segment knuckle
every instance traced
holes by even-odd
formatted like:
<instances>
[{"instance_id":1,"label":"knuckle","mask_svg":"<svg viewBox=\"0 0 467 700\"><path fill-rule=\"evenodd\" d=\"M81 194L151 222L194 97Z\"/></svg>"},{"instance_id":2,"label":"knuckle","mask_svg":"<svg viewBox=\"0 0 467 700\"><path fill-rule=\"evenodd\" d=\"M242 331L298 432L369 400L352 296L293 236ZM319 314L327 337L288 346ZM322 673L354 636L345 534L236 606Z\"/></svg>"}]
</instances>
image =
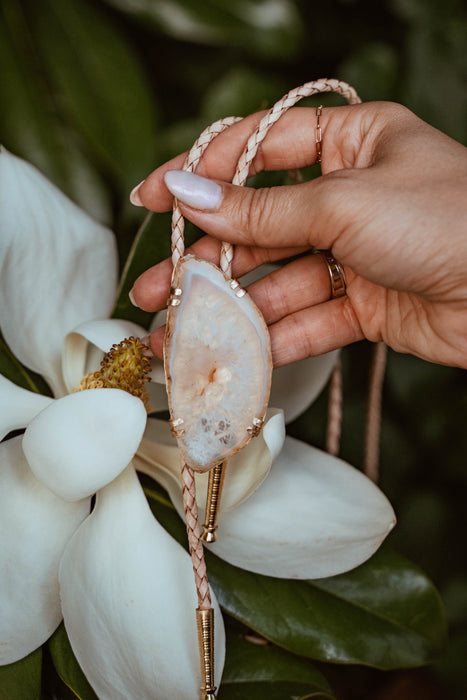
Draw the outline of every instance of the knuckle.
<instances>
[{"instance_id":1,"label":"knuckle","mask_svg":"<svg viewBox=\"0 0 467 700\"><path fill-rule=\"evenodd\" d=\"M349 297L345 297L342 301L342 314L344 325L350 330L349 338L349 342L354 342L360 340L364 335L361 324L355 309Z\"/></svg>"},{"instance_id":2,"label":"knuckle","mask_svg":"<svg viewBox=\"0 0 467 700\"><path fill-rule=\"evenodd\" d=\"M293 346L295 351L300 358L305 358L313 355L313 339L305 324L301 323L295 315L290 316L289 335L290 341Z\"/></svg>"},{"instance_id":3,"label":"knuckle","mask_svg":"<svg viewBox=\"0 0 467 700\"><path fill-rule=\"evenodd\" d=\"M362 193L358 176L355 177L355 170L339 170L324 176L316 184L316 189L314 193L314 199L317 219L321 219L325 224L324 230L326 234L326 239L323 243L325 247L332 247L337 239L345 232L349 224L353 219L353 213L357 210L362 199ZM315 235L317 228L311 233Z\"/></svg>"},{"instance_id":4,"label":"knuckle","mask_svg":"<svg viewBox=\"0 0 467 700\"><path fill-rule=\"evenodd\" d=\"M377 114L389 119L411 119L415 117L414 113L407 107L399 103L391 101L378 101L370 103L371 109Z\"/></svg>"},{"instance_id":5,"label":"knuckle","mask_svg":"<svg viewBox=\"0 0 467 700\"><path fill-rule=\"evenodd\" d=\"M242 228L246 233L251 244L265 246L268 231L271 227L273 212L271 192L271 188L262 188L260 189L252 189L246 190L247 194L246 201L243 202L239 212L239 216Z\"/></svg>"}]
</instances>

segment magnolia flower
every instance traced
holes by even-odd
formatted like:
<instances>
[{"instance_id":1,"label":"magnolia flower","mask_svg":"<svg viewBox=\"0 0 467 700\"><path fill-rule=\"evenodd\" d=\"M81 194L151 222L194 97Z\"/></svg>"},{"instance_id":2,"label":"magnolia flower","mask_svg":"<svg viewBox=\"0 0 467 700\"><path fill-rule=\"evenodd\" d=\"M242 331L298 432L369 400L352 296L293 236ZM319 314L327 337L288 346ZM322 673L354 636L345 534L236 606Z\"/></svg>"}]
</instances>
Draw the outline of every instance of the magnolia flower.
<instances>
[{"instance_id":1,"label":"magnolia flower","mask_svg":"<svg viewBox=\"0 0 467 700\"><path fill-rule=\"evenodd\" d=\"M195 593L189 556L152 517L134 469L149 473L167 489L177 509L182 513L178 449L166 422L147 417L142 401L121 388L89 388L73 393L83 378L96 370L105 351L125 337L143 335L144 329L126 321L108 319L116 291L116 250L111 232L92 221L31 167L3 150L0 154L0 326L8 345L23 364L44 376L53 392L53 398L26 391L0 375L0 436L25 427L25 434L0 443L0 554L3 577L0 581L0 664L17 661L45 642L63 617L75 655L99 698L195 697L199 686L199 661L194 621ZM221 505L219 540L211 549L222 558L252 571L282 577L317 578L347 571L371 556L394 524L394 514L383 494L356 469L301 442L285 437L283 408L289 420L295 418L322 389L335 361L335 353L274 371L272 403L282 409L270 409L262 433L230 460ZM213 595L216 623L216 681L220 682L225 650L223 624L217 603ZM154 362L149 400L157 410L166 407L161 366ZM202 515L207 475L198 475L198 493ZM97 491L96 503L90 515L90 496Z\"/></svg>"},{"instance_id":2,"label":"magnolia flower","mask_svg":"<svg viewBox=\"0 0 467 700\"><path fill-rule=\"evenodd\" d=\"M28 367L44 376L52 389L54 398L39 396L0 376L0 436L25 427L25 434L0 443L0 566L0 664L9 664L25 656L46 641L64 616L70 641L88 679L100 698L153 698L155 688L168 697L195 698L199 687L199 663L194 612L194 588L190 557L152 517L131 463L146 425L146 411L141 400L120 389L92 389L71 393L83 376L96 369L103 352L124 337L145 332L134 324L107 319L116 293L116 251L113 235L81 212L34 169L2 149L0 156L0 266L0 322L4 337L14 354ZM215 597L217 681L222 673L225 645L222 619ZM97 490L96 504L90 516L90 496ZM157 391L150 397L157 405Z\"/></svg>"}]
</instances>

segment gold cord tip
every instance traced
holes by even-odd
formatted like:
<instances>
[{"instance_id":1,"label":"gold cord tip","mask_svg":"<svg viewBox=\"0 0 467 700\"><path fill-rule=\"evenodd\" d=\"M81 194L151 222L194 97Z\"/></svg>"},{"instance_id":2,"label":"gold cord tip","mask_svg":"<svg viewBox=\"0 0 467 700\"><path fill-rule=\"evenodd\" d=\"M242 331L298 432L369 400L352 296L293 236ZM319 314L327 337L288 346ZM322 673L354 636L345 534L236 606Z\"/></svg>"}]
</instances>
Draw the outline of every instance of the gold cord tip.
<instances>
[{"instance_id":1,"label":"gold cord tip","mask_svg":"<svg viewBox=\"0 0 467 700\"><path fill-rule=\"evenodd\" d=\"M202 684L200 689L201 691L201 700L215 700L215 695L216 687L214 684L214 614L212 608L206 609L196 608L196 614L200 659Z\"/></svg>"},{"instance_id":2,"label":"gold cord tip","mask_svg":"<svg viewBox=\"0 0 467 700\"><path fill-rule=\"evenodd\" d=\"M217 522L227 462L223 462L212 468L209 473L207 494L206 501L206 510L205 521L203 524L203 531L201 535L201 540L206 543L211 543L217 541L217 536L216 531L218 527Z\"/></svg>"},{"instance_id":3,"label":"gold cord tip","mask_svg":"<svg viewBox=\"0 0 467 700\"><path fill-rule=\"evenodd\" d=\"M203 526L203 531L201 535L201 540L206 543L212 543L217 541L217 524L215 527L207 526L205 523Z\"/></svg>"}]
</instances>

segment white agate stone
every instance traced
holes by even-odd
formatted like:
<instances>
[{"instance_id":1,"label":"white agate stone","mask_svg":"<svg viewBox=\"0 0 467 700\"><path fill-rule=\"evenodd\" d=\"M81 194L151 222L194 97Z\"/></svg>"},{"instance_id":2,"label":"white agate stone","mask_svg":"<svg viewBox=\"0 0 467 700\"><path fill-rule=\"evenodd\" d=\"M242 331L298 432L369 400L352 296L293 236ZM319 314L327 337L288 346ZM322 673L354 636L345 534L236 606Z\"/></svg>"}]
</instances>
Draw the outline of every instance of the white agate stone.
<instances>
[{"instance_id":1,"label":"white agate stone","mask_svg":"<svg viewBox=\"0 0 467 700\"><path fill-rule=\"evenodd\" d=\"M169 306L164 350L167 385L172 424L176 432L183 458L187 464L196 470L203 471L228 458L244 446L252 437L252 429L264 419L270 390L272 365L269 335L266 325L259 311L250 298L235 281L227 279L217 267L194 256L182 257L174 271L173 292Z\"/></svg>"}]
</instances>

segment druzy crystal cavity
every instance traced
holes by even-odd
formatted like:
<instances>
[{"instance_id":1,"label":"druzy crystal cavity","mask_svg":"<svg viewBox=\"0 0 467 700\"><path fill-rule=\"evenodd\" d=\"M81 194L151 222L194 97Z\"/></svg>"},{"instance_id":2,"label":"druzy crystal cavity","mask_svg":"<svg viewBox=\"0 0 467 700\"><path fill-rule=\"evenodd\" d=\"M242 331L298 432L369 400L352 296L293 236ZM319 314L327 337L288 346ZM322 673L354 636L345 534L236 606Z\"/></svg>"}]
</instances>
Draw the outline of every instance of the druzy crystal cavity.
<instances>
[{"instance_id":1,"label":"druzy crystal cavity","mask_svg":"<svg viewBox=\"0 0 467 700\"><path fill-rule=\"evenodd\" d=\"M204 471L225 460L244 446L260 430L266 410L270 391L272 364L269 335L265 322L255 304L235 280L230 280L215 266L194 256L182 257L175 270L169 303L164 352L166 377L172 428L177 439L185 462L195 470Z\"/></svg>"}]
</instances>

